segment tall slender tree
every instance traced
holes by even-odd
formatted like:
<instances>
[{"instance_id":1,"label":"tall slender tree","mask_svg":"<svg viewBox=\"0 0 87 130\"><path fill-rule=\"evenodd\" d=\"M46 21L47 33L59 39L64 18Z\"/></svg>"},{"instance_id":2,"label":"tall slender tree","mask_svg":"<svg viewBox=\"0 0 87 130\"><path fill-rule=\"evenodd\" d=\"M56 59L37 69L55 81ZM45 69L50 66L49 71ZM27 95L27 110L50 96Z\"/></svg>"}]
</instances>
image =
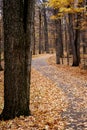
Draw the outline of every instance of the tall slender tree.
<instances>
[{"instance_id":1,"label":"tall slender tree","mask_svg":"<svg viewBox=\"0 0 87 130\"><path fill-rule=\"evenodd\" d=\"M72 42L71 43L72 43L72 49L73 51L72 52L73 52L73 64L72 64L73 66L79 66L80 63L80 13L78 13L73 16L76 18L76 24L75 24L75 27L76 28L75 31L73 31L73 23L72 22L74 20L72 19L72 15L71 14L69 15L69 19L71 24L72 23L72 25L70 25L72 27L69 30L71 30L70 34L71 34L70 37ZM78 7L78 0L74 0L74 8L77 8ZM71 34L72 33L72 34ZM72 39L73 38L73 39Z\"/></svg>"},{"instance_id":2,"label":"tall slender tree","mask_svg":"<svg viewBox=\"0 0 87 130\"><path fill-rule=\"evenodd\" d=\"M35 55L36 54L36 39L35 39L35 7L34 7L34 10L33 11L34 11L33 19L34 19L34 21L33 21L33 38L32 39L33 40L33 43L32 43L33 45L32 45L32 49L33 49L33 55ZM35 5L34 5L35 6Z\"/></svg>"},{"instance_id":3,"label":"tall slender tree","mask_svg":"<svg viewBox=\"0 0 87 130\"><path fill-rule=\"evenodd\" d=\"M39 53L40 55L42 50L41 39L41 21L42 23L41 18L41 9L39 7Z\"/></svg>"},{"instance_id":4,"label":"tall slender tree","mask_svg":"<svg viewBox=\"0 0 87 130\"><path fill-rule=\"evenodd\" d=\"M46 53L49 53L49 49L48 36L48 27L47 18L45 5L46 0L43 0L43 4L44 2L43 6L43 10L44 22L44 32L45 44L45 49Z\"/></svg>"},{"instance_id":5,"label":"tall slender tree","mask_svg":"<svg viewBox=\"0 0 87 130\"><path fill-rule=\"evenodd\" d=\"M59 64L60 64L60 57L64 56L63 55L63 45L62 41L63 43L62 36L62 32L61 23L61 19L57 19L56 17L55 22L56 36L55 42L56 52L56 63ZM55 17L56 16L58 12L59 11L55 9L54 12ZM63 58L62 61L63 63Z\"/></svg>"}]
</instances>

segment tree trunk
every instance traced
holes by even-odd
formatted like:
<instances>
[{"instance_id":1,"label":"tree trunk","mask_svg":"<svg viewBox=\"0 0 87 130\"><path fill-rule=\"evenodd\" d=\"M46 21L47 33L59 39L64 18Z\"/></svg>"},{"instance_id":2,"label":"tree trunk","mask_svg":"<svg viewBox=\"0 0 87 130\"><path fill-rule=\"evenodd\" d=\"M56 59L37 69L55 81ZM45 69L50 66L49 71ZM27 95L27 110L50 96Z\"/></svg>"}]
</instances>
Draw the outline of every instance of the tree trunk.
<instances>
[{"instance_id":1,"label":"tree trunk","mask_svg":"<svg viewBox=\"0 0 87 130\"><path fill-rule=\"evenodd\" d=\"M69 34L71 44L72 44L73 60L73 62L72 66L79 66L80 60L80 43L79 39L80 33L79 29L77 29L76 30L75 37L74 34L73 25L72 20L73 22L72 16L70 13L69 18L69 32L70 36ZM78 28L79 25L77 24L79 24L77 19L77 23L76 28Z\"/></svg>"},{"instance_id":2,"label":"tree trunk","mask_svg":"<svg viewBox=\"0 0 87 130\"><path fill-rule=\"evenodd\" d=\"M75 32L75 38L74 43L76 54L76 58L75 63L73 59L73 66L79 66L80 62L80 35L79 22L80 22L79 19L79 14L77 14L77 19L76 28L77 28Z\"/></svg>"},{"instance_id":3,"label":"tree trunk","mask_svg":"<svg viewBox=\"0 0 87 130\"><path fill-rule=\"evenodd\" d=\"M60 64L60 58L63 54L63 49L62 38L61 34L62 36L61 23L61 19L58 19L56 20L55 21L56 36L55 42L56 52L56 64ZM55 15L59 12L57 10L54 10L54 15Z\"/></svg>"},{"instance_id":4,"label":"tree trunk","mask_svg":"<svg viewBox=\"0 0 87 130\"><path fill-rule=\"evenodd\" d=\"M0 71L2 71L3 69L1 64L1 45L0 45ZM0 43L1 44L1 43Z\"/></svg>"},{"instance_id":5,"label":"tree trunk","mask_svg":"<svg viewBox=\"0 0 87 130\"><path fill-rule=\"evenodd\" d=\"M46 53L49 53L49 49L48 36L48 32L47 19L45 5L43 9L44 21L44 31L45 43L45 49Z\"/></svg>"},{"instance_id":6,"label":"tree trunk","mask_svg":"<svg viewBox=\"0 0 87 130\"><path fill-rule=\"evenodd\" d=\"M63 65L63 40L62 27L62 22L60 18L59 20L59 37L60 41L59 39L60 44L59 42L60 48L60 55L62 63Z\"/></svg>"},{"instance_id":7,"label":"tree trunk","mask_svg":"<svg viewBox=\"0 0 87 130\"><path fill-rule=\"evenodd\" d=\"M42 47L41 42L41 10L39 8L39 54L41 54Z\"/></svg>"},{"instance_id":8,"label":"tree trunk","mask_svg":"<svg viewBox=\"0 0 87 130\"><path fill-rule=\"evenodd\" d=\"M26 33L25 47L25 72L26 84L27 88L26 91L27 97L27 101L29 101L29 106L30 104L30 85L31 71L31 65L32 51L31 44L32 46L33 34L33 29L34 15L34 11L35 5L34 7L35 3L35 0L26 0L28 1L25 5L25 9L27 5L27 14L26 18L27 16L26 23L26 31L25 35Z\"/></svg>"},{"instance_id":9,"label":"tree trunk","mask_svg":"<svg viewBox=\"0 0 87 130\"><path fill-rule=\"evenodd\" d=\"M66 45L67 58L67 65L69 65L69 43L70 45L69 41L70 43L69 36L69 29L68 16L66 14L66 19L65 32Z\"/></svg>"},{"instance_id":10,"label":"tree trunk","mask_svg":"<svg viewBox=\"0 0 87 130\"><path fill-rule=\"evenodd\" d=\"M33 16L34 18L33 18L34 20L33 20L34 22L33 22L33 39L32 39L33 40L33 43L32 43L33 45L32 45L33 50L32 50L33 51L33 55L35 55L36 54L36 39L35 39L35 7L34 7L34 10L33 11L34 11L34 15ZM35 5L34 5L35 6Z\"/></svg>"},{"instance_id":11,"label":"tree trunk","mask_svg":"<svg viewBox=\"0 0 87 130\"><path fill-rule=\"evenodd\" d=\"M80 60L80 32L79 27L80 23L79 19L80 21L80 13L78 13L74 16L76 16L76 21L77 19L76 25L76 29L74 33L73 34L73 35L70 33L71 35L70 37L74 36L73 37L72 45L73 53L73 62L72 66L79 66ZM70 24L72 24L70 30L70 31L71 33L72 31L71 30L73 30L72 25L73 27L72 20L73 22L72 18L72 15L69 15ZM78 0L74 0L74 8L77 8L78 4Z\"/></svg>"},{"instance_id":12,"label":"tree trunk","mask_svg":"<svg viewBox=\"0 0 87 130\"><path fill-rule=\"evenodd\" d=\"M1 63L2 58L1 60L1 54L2 50L1 45L2 41L1 43L2 39L2 22L1 24L2 20L0 20L0 71L4 70L3 69Z\"/></svg>"},{"instance_id":13,"label":"tree trunk","mask_svg":"<svg viewBox=\"0 0 87 130\"><path fill-rule=\"evenodd\" d=\"M60 44L60 57L64 58L63 57L63 40L62 27L62 23L60 18L59 23L59 32Z\"/></svg>"},{"instance_id":14,"label":"tree trunk","mask_svg":"<svg viewBox=\"0 0 87 130\"><path fill-rule=\"evenodd\" d=\"M60 29L61 23L60 25L60 20L55 20L56 34L55 44L56 46L55 45L56 49L56 64L60 64L60 60L61 52L61 34Z\"/></svg>"},{"instance_id":15,"label":"tree trunk","mask_svg":"<svg viewBox=\"0 0 87 130\"><path fill-rule=\"evenodd\" d=\"M16 1L12 0L3 0L3 7L4 29L4 56L5 62L4 81L4 108L0 118L6 120L15 118L16 116L18 117L21 115L27 116L30 115L29 104L30 98L29 100L30 90L30 80L31 62L31 34L32 30L33 14L33 10L34 0L32 1L27 0L23 2L19 0Z\"/></svg>"}]
</instances>

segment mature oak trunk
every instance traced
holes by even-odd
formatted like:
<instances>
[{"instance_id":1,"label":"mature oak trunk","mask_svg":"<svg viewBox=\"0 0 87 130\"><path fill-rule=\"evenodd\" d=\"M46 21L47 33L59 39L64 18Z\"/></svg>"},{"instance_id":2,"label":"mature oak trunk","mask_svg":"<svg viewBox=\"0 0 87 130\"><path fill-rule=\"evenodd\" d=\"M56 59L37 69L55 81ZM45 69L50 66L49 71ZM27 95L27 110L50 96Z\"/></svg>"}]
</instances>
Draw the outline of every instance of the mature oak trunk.
<instances>
[{"instance_id":1,"label":"mature oak trunk","mask_svg":"<svg viewBox=\"0 0 87 130\"><path fill-rule=\"evenodd\" d=\"M4 56L5 62L4 81L4 108L1 115L0 114L0 118L6 120L15 118L16 116L18 117L21 115L27 116L30 115L29 104L29 98L30 92L29 94L30 88L30 80L31 62L31 34L32 30L33 12L33 8L34 0L26 0L22 1L18 0L3 0L3 7L4 33Z\"/></svg>"}]
</instances>

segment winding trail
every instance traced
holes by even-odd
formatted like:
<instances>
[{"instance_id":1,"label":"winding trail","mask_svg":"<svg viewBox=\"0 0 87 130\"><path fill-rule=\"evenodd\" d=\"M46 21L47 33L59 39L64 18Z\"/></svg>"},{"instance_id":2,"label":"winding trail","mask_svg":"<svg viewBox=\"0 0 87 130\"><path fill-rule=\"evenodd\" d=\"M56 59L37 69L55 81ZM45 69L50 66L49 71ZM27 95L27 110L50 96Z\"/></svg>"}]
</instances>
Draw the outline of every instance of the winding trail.
<instances>
[{"instance_id":1,"label":"winding trail","mask_svg":"<svg viewBox=\"0 0 87 130\"><path fill-rule=\"evenodd\" d=\"M69 102L68 109L64 112L62 113L62 117L67 119L67 124L65 129L63 130L87 130L87 81L82 79L83 78L79 77L80 78L72 76L70 74L65 72L66 71L61 70L57 70L56 66L49 65L47 62L47 59L52 55L47 54L47 55L35 58L33 58L32 63L32 67L39 71L42 74L46 77L47 77L51 80L59 86L57 87L60 87L65 94L66 94L68 102Z\"/></svg>"}]
</instances>

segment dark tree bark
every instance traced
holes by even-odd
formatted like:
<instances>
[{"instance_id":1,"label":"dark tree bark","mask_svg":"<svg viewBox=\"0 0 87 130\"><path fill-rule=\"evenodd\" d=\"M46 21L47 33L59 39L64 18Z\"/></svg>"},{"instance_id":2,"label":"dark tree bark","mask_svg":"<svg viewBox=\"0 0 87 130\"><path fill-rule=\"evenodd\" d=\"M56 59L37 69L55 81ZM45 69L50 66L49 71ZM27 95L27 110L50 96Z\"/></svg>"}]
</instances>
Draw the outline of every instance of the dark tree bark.
<instances>
[{"instance_id":1,"label":"dark tree bark","mask_svg":"<svg viewBox=\"0 0 87 130\"><path fill-rule=\"evenodd\" d=\"M60 64L60 57L64 56L63 55L63 50L62 37L61 23L61 19L59 19L55 20L56 36L55 42L56 52L56 64ZM54 15L56 15L58 11L56 10L54 10Z\"/></svg>"},{"instance_id":2,"label":"dark tree bark","mask_svg":"<svg viewBox=\"0 0 87 130\"><path fill-rule=\"evenodd\" d=\"M66 46L67 58L67 65L69 65L69 47L70 43L69 36L69 24L67 18L68 20L68 16L66 14L66 18L65 21L66 19L65 30L65 36Z\"/></svg>"},{"instance_id":3,"label":"dark tree bark","mask_svg":"<svg viewBox=\"0 0 87 130\"><path fill-rule=\"evenodd\" d=\"M36 45L35 32L35 4L34 6L34 11L33 9L34 13L33 18L34 16L33 20L34 18L33 27L33 40L32 38L33 42L32 44L34 45L32 45L33 51L33 55L37 54L36 53Z\"/></svg>"},{"instance_id":4,"label":"dark tree bark","mask_svg":"<svg viewBox=\"0 0 87 130\"><path fill-rule=\"evenodd\" d=\"M74 35L73 25L73 21L72 23L73 19L71 13L69 16L69 29L70 31L69 32L70 36L69 34L70 38L70 41L72 45L73 58L73 62L72 66L79 66L80 60L80 31L81 30L77 29L76 30ZM79 27L79 21L77 20L76 28L80 28ZM77 18L78 20L78 17Z\"/></svg>"},{"instance_id":5,"label":"dark tree bark","mask_svg":"<svg viewBox=\"0 0 87 130\"><path fill-rule=\"evenodd\" d=\"M4 57L5 61L4 82L4 108L1 115L0 114L0 118L6 120L15 118L16 116L18 117L21 115L27 116L30 115L29 103L30 99L29 100L30 90L30 80L31 62L31 40L33 21L33 10L34 0L26 0L22 1L18 0L3 0L3 7L4 33Z\"/></svg>"},{"instance_id":6,"label":"dark tree bark","mask_svg":"<svg viewBox=\"0 0 87 130\"><path fill-rule=\"evenodd\" d=\"M44 22L44 31L45 43L45 49L46 53L49 53L49 49L48 36L48 23L47 22L46 9L44 5L43 10ZM42 1L45 2L45 0Z\"/></svg>"},{"instance_id":7,"label":"dark tree bark","mask_svg":"<svg viewBox=\"0 0 87 130\"><path fill-rule=\"evenodd\" d=\"M0 71L4 70L3 69L1 63L1 59L2 61L1 56L2 48L1 47L2 35L2 22L1 24L2 21L0 19Z\"/></svg>"},{"instance_id":8,"label":"dark tree bark","mask_svg":"<svg viewBox=\"0 0 87 130\"><path fill-rule=\"evenodd\" d=\"M42 50L41 39L41 10L39 8L39 53L40 55Z\"/></svg>"},{"instance_id":9,"label":"dark tree bark","mask_svg":"<svg viewBox=\"0 0 87 130\"><path fill-rule=\"evenodd\" d=\"M60 18L59 23L59 30L60 34L59 32L60 44L60 57L63 57L63 40L62 27L62 23Z\"/></svg>"},{"instance_id":10,"label":"dark tree bark","mask_svg":"<svg viewBox=\"0 0 87 130\"><path fill-rule=\"evenodd\" d=\"M36 45L35 32L35 25L33 25L33 55L37 54L36 53Z\"/></svg>"},{"instance_id":11,"label":"dark tree bark","mask_svg":"<svg viewBox=\"0 0 87 130\"><path fill-rule=\"evenodd\" d=\"M2 71L4 69L2 68L1 61L2 59L1 59L1 43L0 43L0 71ZM0 41L1 42L1 41Z\"/></svg>"},{"instance_id":12,"label":"dark tree bark","mask_svg":"<svg viewBox=\"0 0 87 130\"><path fill-rule=\"evenodd\" d=\"M61 51L60 47L61 49L61 44L60 46L61 42L61 38L60 40L61 34L60 36L61 32L60 34L60 28L59 30L60 26L60 20L55 20L56 34L55 44L56 50L56 64L60 64L60 61Z\"/></svg>"},{"instance_id":13,"label":"dark tree bark","mask_svg":"<svg viewBox=\"0 0 87 130\"><path fill-rule=\"evenodd\" d=\"M73 59L73 66L79 66L80 62L80 35L79 22L80 22L79 19L79 15L77 13L77 19L76 28L77 28L75 32L75 37L74 44L76 53L76 57L74 61Z\"/></svg>"},{"instance_id":14,"label":"dark tree bark","mask_svg":"<svg viewBox=\"0 0 87 130\"><path fill-rule=\"evenodd\" d=\"M59 36L60 42L59 40L60 44L59 42L60 46L60 55L62 62L63 65L63 40L62 27L62 22L60 18L59 20Z\"/></svg>"}]
</instances>

